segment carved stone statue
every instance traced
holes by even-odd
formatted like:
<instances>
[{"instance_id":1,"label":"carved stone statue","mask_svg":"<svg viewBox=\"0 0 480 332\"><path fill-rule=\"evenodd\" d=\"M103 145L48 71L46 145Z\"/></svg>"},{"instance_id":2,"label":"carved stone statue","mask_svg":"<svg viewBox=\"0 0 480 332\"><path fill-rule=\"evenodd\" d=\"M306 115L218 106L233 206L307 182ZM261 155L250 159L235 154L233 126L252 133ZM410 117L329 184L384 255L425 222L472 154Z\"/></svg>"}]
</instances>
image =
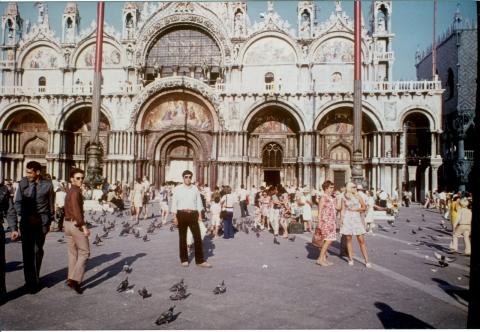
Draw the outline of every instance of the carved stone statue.
<instances>
[{"instance_id":1,"label":"carved stone statue","mask_svg":"<svg viewBox=\"0 0 480 332\"><path fill-rule=\"evenodd\" d=\"M237 11L236 15L235 13L234 24L234 32L235 36L239 36L243 35L244 31L243 20L243 14L241 11Z\"/></svg>"},{"instance_id":2,"label":"carved stone statue","mask_svg":"<svg viewBox=\"0 0 480 332\"><path fill-rule=\"evenodd\" d=\"M302 15L300 26L300 37L304 37L306 38L310 37L310 24L311 26L310 16L308 12L306 11L304 11Z\"/></svg>"}]
</instances>

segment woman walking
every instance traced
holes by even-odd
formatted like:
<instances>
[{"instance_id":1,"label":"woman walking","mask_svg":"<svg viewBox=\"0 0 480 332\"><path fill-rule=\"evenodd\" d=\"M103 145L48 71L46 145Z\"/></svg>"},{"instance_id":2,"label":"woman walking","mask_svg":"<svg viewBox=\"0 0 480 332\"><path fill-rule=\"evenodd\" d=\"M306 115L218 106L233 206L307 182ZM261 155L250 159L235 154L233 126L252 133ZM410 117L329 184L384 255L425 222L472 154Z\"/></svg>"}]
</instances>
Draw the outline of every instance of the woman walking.
<instances>
[{"instance_id":1,"label":"woman walking","mask_svg":"<svg viewBox=\"0 0 480 332\"><path fill-rule=\"evenodd\" d=\"M341 216L342 224L340 230L341 234L345 235L347 244L348 264L352 267L354 263L353 259L352 236L356 236L362 254L364 258L366 267L371 269L371 265L368 260L368 256L365 241L363 236L366 232L360 213L365 211L365 204L362 199L357 193L355 183L349 182L346 186L346 192L341 202Z\"/></svg>"},{"instance_id":2,"label":"woman walking","mask_svg":"<svg viewBox=\"0 0 480 332\"><path fill-rule=\"evenodd\" d=\"M134 212L135 216L135 224L139 224L139 217L142 210L144 197L145 193L144 185L142 184L142 180L139 178L137 178L132 191L131 190L130 196L131 206L133 207L132 212Z\"/></svg>"},{"instance_id":3,"label":"woman walking","mask_svg":"<svg viewBox=\"0 0 480 332\"><path fill-rule=\"evenodd\" d=\"M469 202L467 198L463 198L458 201L459 206L458 211L456 222L453 226L453 237L452 241L450 245L450 249L454 252L458 252L458 238L462 236L464 240L465 246L464 254L470 257L471 251L471 247L470 236L471 232L472 212L468 207Z\"/></svg>"},{"instance_id":4,"label":"woman walking","mask_svg":"<svg viewBox=\"0 0 480 332\"><path fill-rule=\"evenodd\" d=\"M336 240L336 199L332 196L334 189L334 185L331 181L327 180L322 184L322 188L325 193L320 197L319 206L319 223L318 228L320 228L323 239L323 243L320 251L320 255L316 263L317 264L323 266L329 266L334 264L328 261L327 262L326 254L329 247L334 240Z\"/></svg>"}]
</instances>

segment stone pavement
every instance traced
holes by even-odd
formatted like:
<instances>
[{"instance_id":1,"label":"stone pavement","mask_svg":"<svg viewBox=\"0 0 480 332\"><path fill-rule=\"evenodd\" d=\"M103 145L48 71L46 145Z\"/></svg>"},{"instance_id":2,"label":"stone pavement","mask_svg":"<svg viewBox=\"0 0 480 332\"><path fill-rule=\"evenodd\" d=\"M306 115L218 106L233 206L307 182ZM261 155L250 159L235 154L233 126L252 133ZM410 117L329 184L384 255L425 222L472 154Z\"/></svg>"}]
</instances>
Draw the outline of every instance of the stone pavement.
<instances>
[{"instance_id":1,"label":"stone pavement","mask_svg":"<svg viewBox=\"0 0 480 332\"><path fill-rule=\"evenodd\" d=\"M368 234L366 240L373 269L367 269L359 258L351 268L338 254L338 242L330 251L331 267L321 267L315 264L319 250L309 244L311 236L308 232L297 236L294 242L279 238L280 245L273 244L273 236L265 231L258 238L251 232L247 234L240 232L231 240L205 238L204 245L212 269L201 269L192 262L189 268L180 267L178 255L178 234L164 227L150 236L150 241L145 242L130 235L119 238L120 226L113 231L101 246L92 245L92 252L84 282L86 288L83 295L77 295L65 287L67 259L67 244L58 242L63 233L50 233L47 237L41 280L47 286L35 295L23 294L23 273L21 265L21 243L8 243L6 247L7 263L7 286L11 300L0 308L0 330L66 330L93 329L97 330L158 329L311 329L448 328L466 328L467 308L466 298L469 280L469 258L456 254L457 261L442 269L435 260L433 251L440 252L448 247L451 235L440 226L441 217L438 212L414 206L402 209L393 227L382 221L373 235ZM189 297L182 301L170 301L169 287L183 278L188 286ZM128 275L130 283L135 285L132 292L117 293L116 288L126 275L122 268L126 261L133 266L133 272ZM167 325L155 326L157 316L175 303L176 320ZM224 279L228 291L221 295L214 295L211 290ZM136 292L144 286L154 295L143 300ZM140 223L140 234L144 235L151 218ZM107 220L123 221L131 218L108 215ZM101 227L94 227L91 238L102 232ZM360 258L358 246L354 241L355 255Z\"/></svg>"}]
</instances>

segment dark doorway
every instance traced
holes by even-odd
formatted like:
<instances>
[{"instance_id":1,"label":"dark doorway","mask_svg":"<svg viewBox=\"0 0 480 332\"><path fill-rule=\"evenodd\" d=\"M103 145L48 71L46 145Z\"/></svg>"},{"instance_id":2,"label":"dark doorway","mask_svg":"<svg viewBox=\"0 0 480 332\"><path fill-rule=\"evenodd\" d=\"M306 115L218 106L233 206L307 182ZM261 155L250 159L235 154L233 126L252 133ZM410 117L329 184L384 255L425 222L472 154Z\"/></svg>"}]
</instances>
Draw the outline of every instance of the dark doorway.
<instances>
[{"instance_id":1,"label":"dark doorway","mask_svg":"<svg viewBox=\"0 0 480 332\"><path fill-rule=\"evenodd\" d=\"M265 170L264 173L264 180L267 186L280 184L280 171L278 170Z\"/></svg>"},{"instance_id":2,"label":"dark doorway","mask_svg":"<svg viewBox=\"0 0 480 332\"><path fill-rule=\"evenodd\" d=\"M334 173L334 183L335 189L339 189L346 184L346 176L345 171L338 171L336 170L332 173Z\"/></svg>"}]
</instances>

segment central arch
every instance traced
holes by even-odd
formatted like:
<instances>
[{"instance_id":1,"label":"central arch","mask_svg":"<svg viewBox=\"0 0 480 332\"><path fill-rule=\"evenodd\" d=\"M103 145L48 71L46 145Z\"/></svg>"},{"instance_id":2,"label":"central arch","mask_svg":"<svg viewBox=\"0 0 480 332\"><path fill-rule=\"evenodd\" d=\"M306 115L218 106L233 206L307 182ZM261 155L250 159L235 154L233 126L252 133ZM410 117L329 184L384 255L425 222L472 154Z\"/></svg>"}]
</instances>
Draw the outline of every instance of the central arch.
<instances>
[{"instance_id":1,"label":"central arch","mask_svg":"<svg viewBox=\"0 0 480 332\"><path fill-rule=\"evenodd\" d=\"M285 185L298 185L298 166L297 161L299 149L299 133L304 130L304 123L299 113L290 105L275 101L271 101L260 105L252 110L243 123L243 129L247 134L247 149L250 161L248 167L247 185L275 185L281 183Z\"/></svg>"}]
</instances>

